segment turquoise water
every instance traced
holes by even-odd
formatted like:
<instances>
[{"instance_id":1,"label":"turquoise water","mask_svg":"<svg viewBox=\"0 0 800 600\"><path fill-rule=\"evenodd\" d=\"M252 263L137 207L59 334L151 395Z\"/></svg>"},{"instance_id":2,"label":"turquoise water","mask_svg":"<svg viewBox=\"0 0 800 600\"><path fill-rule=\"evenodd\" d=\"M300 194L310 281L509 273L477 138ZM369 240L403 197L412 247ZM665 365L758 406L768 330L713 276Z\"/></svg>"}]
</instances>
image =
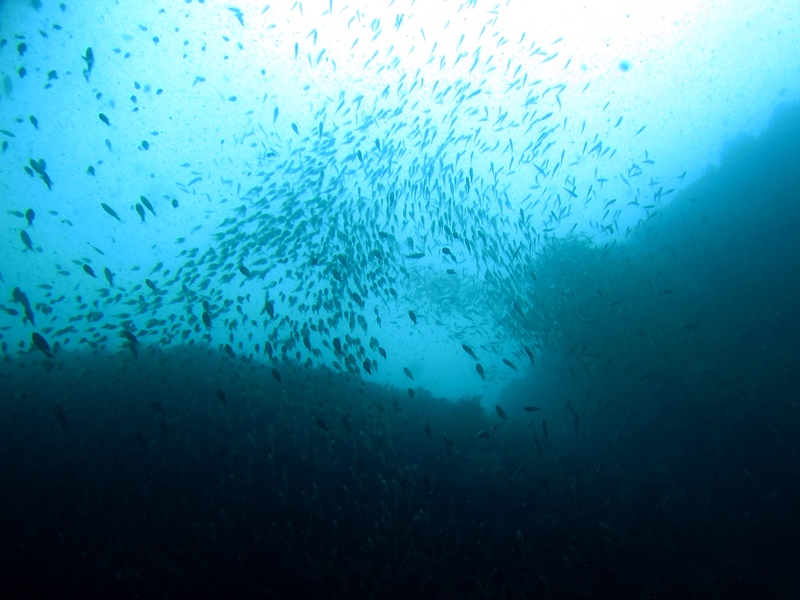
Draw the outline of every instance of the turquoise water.
<instances>
[{"instance_id":1,"label":"turquoise water","mask_svg":"<svg viewBox=\"0 0 800 600\"><path fill-rule=\"evenodd\" d=\"M797 21L788 2L765 15L745 3L676 5L651 14L638 7L430 2L228 4L215 3L43 3L0 2L0 236L0 310L4 501L10 542L6 556L14 584L43 569L70 595L181 595L194 587L248 597L262 592L393 597L585 595L700 597L746 589L765 598L796 594L793 505L797 502L797 307L800 98Z\"/></svg>"}]
</instances>

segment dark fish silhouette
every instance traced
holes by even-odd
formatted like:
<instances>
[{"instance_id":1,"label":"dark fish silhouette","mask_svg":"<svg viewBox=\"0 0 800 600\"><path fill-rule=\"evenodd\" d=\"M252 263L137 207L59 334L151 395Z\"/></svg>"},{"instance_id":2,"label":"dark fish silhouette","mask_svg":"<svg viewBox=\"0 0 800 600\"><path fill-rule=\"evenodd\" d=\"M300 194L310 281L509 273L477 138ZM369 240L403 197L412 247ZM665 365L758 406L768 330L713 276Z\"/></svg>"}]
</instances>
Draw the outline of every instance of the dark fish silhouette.
<instances>
[{"instance_id":1,"label":"dark fish silhouette","mask_svg":"<svg viewBox=\"0 0 800 600\"><path fill-rule=\"evenodd\" d=\"M138 343L138 339L136 335L129 331L125 330L124 329L121 333L120 331L120 337L122 337L126 339L132 343Z\"/></svg>"},{"instance_id":2,"label":"dark fish silhouette","mask_svg":"<svg viewBox=\"0 0 800 600\"><path fill-rule=\"evenodd\" d=\"M21 230L20 235L21 238L24 244L29 250L33 251L34 249L33 245L32 240L29 235L25 230Z\"/></svg>"},{"instance_id":3,"label":"dark fish silhouette","mask_svg":"<svg viewBox=\"0 0 800 600\"><path fill-rule=\"evenodd\" d=\"M53 357L49 344L42 335L36 332L32 332L32 340L35 346L49 358Z\"/></svg>"},{"instance_id":4,"label":"dark fish silhouette","mask_svg":"<svg viewBox=\"0 0 800 600\"><path fill-rule=\"evenodd\" d=\"M89 80L89 75L93 68L95 62L94 57L93 51L91 47L87 47L85 54L82 58L86 63L87 67L83 71L84 76L87 81Z\"/></svg>"},{"instance_id":5,"label":"dark fish silhouette","mask_svg":"<svg viewBox=\"0 0 800 600\"><path fill-rule=\"evenodd\" d=\"M112 288L114 286L113 279L114 279L114 275L108 267L104 267L104 274L109 283L109 284Z\"/></svg>"},{"instance_id":6,"label":"dark fish silhouette","mask_svg":"<svg viewBox=\"0 0 800 600\"><path fill-rule=\"evenodd\" d=\"M26 295L19 287L15 287L12 291L12 296L15 301L20 303L24 307L24 311L27 319L33 324L35 324L34 314L31 307L30 302Z\"/></svg>"},{"instance_id":7,"label":"dark fish silhouette","mask_svg":"<svg viewBox=\"0 0 800 600\"><path fill-rule=\"evenodd\" d=\"M523 347L531 361L532 365L535 365L534 356L534 355L531 349L526 345Z\"/></svg>"},{"instance_id":8,"label":"dark fish silhouette","mask_svg":"<svg viewBox=\"0 0 800 600\"><path fill-rule=\"evenodd\" d=\"M146 208L154 215L152 216L156 216L156 214L152 205L149 200L145 197L144 196L140 196L140 200L142 204Z\"/></svg>"},{"instance_id":9,"label":"dark fish silhouette","mask_svg":"<svg viewBox=\"0 0 800 600\"><path fill-rule=\"evenodd\" d=\"M105 212L114 218L121 222L121 220L115 210L106 204L101 202L101 206Z\"/></svg>"},{"instance_id":10,"label":"dark fish silhouette","mask_svg":"<svg viewBox=\"0 0 800 600\"><path fill-rule=\"evenodd\" d=\"M477 360L477 357L472 348L465 344L462 344L462 347L465 351L468 354L473 358Z\"/></svg>"}]
</instances>

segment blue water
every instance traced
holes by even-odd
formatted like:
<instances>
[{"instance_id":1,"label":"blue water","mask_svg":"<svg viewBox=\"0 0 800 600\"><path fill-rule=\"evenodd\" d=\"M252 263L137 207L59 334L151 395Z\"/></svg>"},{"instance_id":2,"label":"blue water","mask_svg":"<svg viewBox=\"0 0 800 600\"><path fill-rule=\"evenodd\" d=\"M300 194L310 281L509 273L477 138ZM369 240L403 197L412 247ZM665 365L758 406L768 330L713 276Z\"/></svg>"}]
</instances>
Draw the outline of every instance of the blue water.
<instances>
[{"instance_id":1,"label":"blue water","mask_svg":"<svg viewBox=\"0 0 800 600\"><path fill-rule=\"evenodd\" d=\"M336 3L224 6L211 2L113 4L0 2L0 345L0 512L2 585L13 597L728 598L797 598L799 362L800 93L792 22L776 9L782 28L773 41L753 22L746 44L735 44L749 10L696 13L645 36L648 14L609 12L607 45L570 29L587 14L559 23L554 14L530 20L532 7L465 3L340 6ZM682 60L720 50L729 52L725 68Z\"/></svg>"}]
</instances>

